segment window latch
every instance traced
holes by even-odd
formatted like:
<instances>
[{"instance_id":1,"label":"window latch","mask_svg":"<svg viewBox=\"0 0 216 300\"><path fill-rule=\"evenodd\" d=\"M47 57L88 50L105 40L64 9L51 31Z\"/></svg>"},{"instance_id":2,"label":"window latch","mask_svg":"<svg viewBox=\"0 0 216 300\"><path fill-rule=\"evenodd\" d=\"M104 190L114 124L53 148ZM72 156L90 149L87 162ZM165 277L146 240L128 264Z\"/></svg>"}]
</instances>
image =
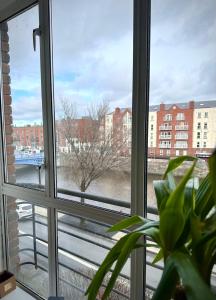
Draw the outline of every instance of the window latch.
<instances>
[{"instance_id":1,"label":"window latch","mask_svg":"<svg viewBox=\"0 0 216 300\"><path fill-rule=\"evenodd\" d=\"M41 35L41 31L40 28L35 28L33 31L33 47L35 52L36 50L36 36L40 36Z\"/></svg>"}]
</instances>

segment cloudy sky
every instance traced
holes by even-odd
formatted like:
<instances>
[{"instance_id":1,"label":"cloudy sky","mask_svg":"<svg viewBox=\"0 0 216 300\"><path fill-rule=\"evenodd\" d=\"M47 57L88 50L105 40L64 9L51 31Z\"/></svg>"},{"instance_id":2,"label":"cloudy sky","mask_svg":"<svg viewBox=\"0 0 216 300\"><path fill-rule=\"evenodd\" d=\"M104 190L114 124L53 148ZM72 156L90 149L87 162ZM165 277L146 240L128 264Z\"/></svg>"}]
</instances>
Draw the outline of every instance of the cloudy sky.
<instances>
[{"instance_id":1,"label":"cloudy sky","mask_svg":"<svg viewBox=\"0 0 216 300\"><path fill-rule=\"evenodd\" d=\"M57 117L61 115L61 99L63 98L76 103L80 115L85 115L86 105L104 100L110 102L110 108L131 106L132 100L132 41L133 7L132 0L53 0L52 6L54 85L56 113ZM197 101L202 100L216 100L216 41L215 37L216 23L216 0L152 0L151 61L150 104L165 103L176 103L193 99ZM38 26L38 16L37 7L33 9L9 21L11 78L11 86L12 90L14 123L18 125L41 121L40 69L39 48L34 53L32 45L32 29Z\"/></svg>"}]
</instances>

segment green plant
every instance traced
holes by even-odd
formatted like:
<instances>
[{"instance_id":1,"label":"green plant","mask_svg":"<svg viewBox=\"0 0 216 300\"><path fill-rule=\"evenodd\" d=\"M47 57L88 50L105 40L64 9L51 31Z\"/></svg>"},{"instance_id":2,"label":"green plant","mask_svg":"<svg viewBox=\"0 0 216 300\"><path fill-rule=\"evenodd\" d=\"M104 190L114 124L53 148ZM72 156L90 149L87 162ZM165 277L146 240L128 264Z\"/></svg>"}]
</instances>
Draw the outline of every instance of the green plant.
<instances>
[{"instance_id":1,"label":"green plant","mask_svg":"<svg viewBox=\"0 0 216 300\"><path fill-rule=\"evenodd\" d=\"M106 274L113 270L103 295L102 299L107 299L125 263L134 249L140 247L147 247L152 246L152 244L140 244L140 238L143 236L149 237L153 241L153 246L158 248L158 252L154 259L153 264L162 259L164 260L164 268L162 276L156 291L153 297L154 300L182 299L197 300L211 300L216 299L210 287L210 280L213 267L216 261L216 151L209 159L209 172L205 178L199 183L198 179L193 177L193 172L197 162L196 158L188 156L179 157L169 161L167 169L162 180L154 181L154 186L157 202L159 221L151 221L138 216L133 216L125 219L112 227L109 231L120 231L130 229L125 236L120 239L110 251L101 265L87 290L88 300L95 300L100 287ZM178 167L187 160L191 161L192 165L177 185L173 172Z\"/></svg>"}]
</instances>

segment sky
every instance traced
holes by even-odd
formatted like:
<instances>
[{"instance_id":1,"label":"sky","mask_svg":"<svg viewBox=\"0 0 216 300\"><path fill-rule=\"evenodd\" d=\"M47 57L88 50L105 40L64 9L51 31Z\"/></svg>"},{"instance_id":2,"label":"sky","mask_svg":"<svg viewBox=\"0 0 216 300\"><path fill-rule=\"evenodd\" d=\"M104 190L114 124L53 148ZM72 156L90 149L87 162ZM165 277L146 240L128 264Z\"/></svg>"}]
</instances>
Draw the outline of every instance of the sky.
<instances>
[{"instance_id":1,"label":"sky","mask_svg":"<svg viewBox=\"0 0 216 300\"><path fill-rule=\"evenodd\" d=\"M133 15L133 5L132 0L52 0L53 55L54 79L54 94L56 118L60 117L62 113L62 99L75 103L78 109L79 116L85 115L87 106L91 103L98 103L105 100L110 103L110 109L117 107L132 107L132 97ZM216 23L216 0L152 0L151 33L150 95L150 104L186 102L192 100L199 101L216 100L216 41L215 37ZM42 119L39 48L39 41L37 41L37 51L33 52L32 41L32 30L38 26L38 9L36 7L9 21L11 82L13 102L13 114L14 124L19 125L30 123L41 123Z\"/></svg>"}]
</instances>

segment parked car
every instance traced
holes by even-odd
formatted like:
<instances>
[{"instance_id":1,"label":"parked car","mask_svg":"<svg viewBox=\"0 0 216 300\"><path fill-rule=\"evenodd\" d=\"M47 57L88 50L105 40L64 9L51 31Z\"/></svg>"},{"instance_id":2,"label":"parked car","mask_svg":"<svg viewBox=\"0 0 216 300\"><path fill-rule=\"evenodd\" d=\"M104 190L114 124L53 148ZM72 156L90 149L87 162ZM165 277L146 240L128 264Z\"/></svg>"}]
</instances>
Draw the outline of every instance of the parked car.
<instances>
[{"instance_id":1,"label":"parked car","mask_svg":"<svg viewBox=\"0 0 216 300\"><path fill-rule=\"evenodd\" d=\"M17 203L17 210L16 208L18 215L18 217L19 219L23 218L27 218L32 216L32 205L30 204L21 203Z\"/></svg>"}]
</instances>

